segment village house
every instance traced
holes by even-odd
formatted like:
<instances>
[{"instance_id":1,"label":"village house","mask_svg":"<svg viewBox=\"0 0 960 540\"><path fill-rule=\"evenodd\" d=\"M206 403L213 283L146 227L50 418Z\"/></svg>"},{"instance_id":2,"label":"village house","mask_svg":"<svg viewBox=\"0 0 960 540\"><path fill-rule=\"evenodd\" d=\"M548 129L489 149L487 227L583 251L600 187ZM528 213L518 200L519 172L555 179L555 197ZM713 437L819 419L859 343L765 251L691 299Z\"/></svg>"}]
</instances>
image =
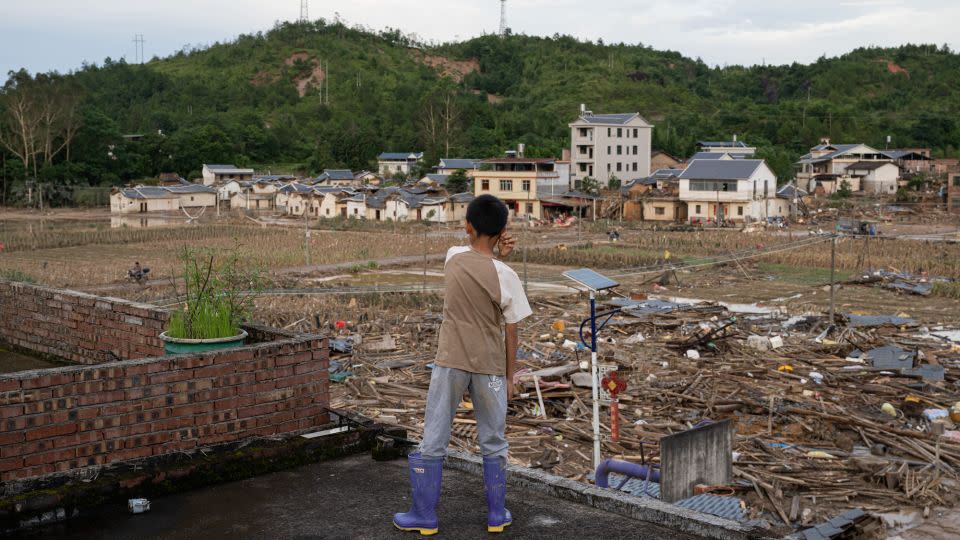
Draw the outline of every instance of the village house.
<instances>
[{"instance_id":1,"label":"village house","mask_svg":"<svg viewBox=\"0 0 960 540\"><path fill-rule=\"evenodd\" d=\"M738 223L758 221L766 221L768 217L783 216L789 214L789 207L776 197L777 179L772 171L763 160L749 159L728 160L694 160L679 177L679 199L687 204L688 220L694 223L714 222L719 223L731 222Z\"/></svg>"},{"instance_id":2,"label":"village house","mask_svg":"<svg viewBox=\"0 0 960 540\"><path fill-rule=\"evenodd\" d=\"M727 154L734 159L740 159L749 158L755 155L756 151L756 147L749 145L743 141L738 140L736 135L729 141L697 141L698 152L721 154Z\"/></svg>"},{"instance_id":3,"label":"village house","mask_svg":"<svg viewBox=\"0 0 960 540\"><path fill-rule=\"evenodd\" d=\"M199 184L179 184L165 187L166 190L178 196L180 200L180 208L193 208L216 207L218 198L218 191L216 188Z\"/></svg>"},{"instance_id":4,"label":"village house","mask_svg":"<svg viewBox=\"0 0 960 540\"><path fill-rule=\"evenodd\" d=\"M279 187L275 195L275 208L289 215L302 215L303 209L307 195L313 192L312 186L296 182L292 182L281 187Z\"/></svg>"},{"instance_id":5,"label":"village house","mask_svg":"<svg viewBox=\"0 0 960 540\"><path fill-rule=\"evenodd\" d=\"M568 189L566 180L561 178L555 170L555 159L549 158L502 157L482 160L481 168L472 172L473 180L473 192L475 196L486 194L494 195L504 201L508 207L512 218L541 219L543 204L554 204L550 202L541 202L541 197L561 196Z\"/></svg>"},{"instance_id":6,"label":"village house","mask_svg":"<svg viewBox=\"0 0 960 540\"><path fill-rule=\"evenodd\" d=\"M652 126L637 113L605 114L595 114L581 106L580 116L569 125L571 132L571 161L570 182L578 189L583 179L589 177L598 181L601 186L608 186L611 178L621 179L639 176L644 177L650 175L651 143Z\"/></svg>"},{"instance_id":7,"label":"village house","mask_svg":"<svg viewBox=\"0 0 960 540\"><path fill-rule=\"evenodd\" d=\"M882 152L862 143L850 144L831 144L829 139L824 138L819 145L812 147L809 152L800 158L796 165L799 170L796 175L797 186L811 193L829 195L837 191L845 181L853 192L860 191L862 186L861 179L867 176L864 162L878 162L893 163L893 160ZM870 187L884 186L883 181L873 179ZM847 170L854 163L861 169ZM880 172L881 176L886 177L889 169Z\"/></svg>"},{"instance_id":8,"label":"village house","mask_svg":"<svg viewBox=\"0 0 960 540\"><path fill-rule=\"evenodd\" d=\"M151 186L137 186L129 188L114 188L111 194L111 212L120 214L137 213L178 211L180 207L180 197L163 187Z\"/></svg>"},{"instance_id":9,"label":"village house","mask_svg":"<svg viewBox=\"0 0 960 540\"><path fill-rule=\"evenodd\" d=\"M315 179L314 185L321 186L331 186L348 187L361 184L351 170L341 169L326 169Z\"/></svg>"},{"instance_id":10,"label":"village house","mask_svg":"<svg viewBox=\"0 0 960 540\"><path fill-rule=\"evenodd\" d=\"M682 168L684 163L683 161L661 150L653 150L651 153L650 169L655 171L663 169L675 169Z\"/></svg>"},{"instance_id":11,"label":"village house","mask_svg":"<svg viewBox=\"0 0 960 540\"><path fill-rule=\"evenodd\" d=\"M433 167L434 173L444 175L449 175L459 170L470 171L478 168L480 160L468 158L442 158L438 165Z\"/></svg>"},{"instance_id":12,"label":"village house","mask_svg":"<svg viewBox=\"0 0 960 540\"><path fill-rule=\"evenodd\" d=\"M386 177L390 177L398 174L409 175L414 165L423 158L423 152L383 152L377 156L379 174Z\"/></svg>"},{"instance_id":13,"label":"village house","mask_svg":"<svg viewBox=\"0 0 960 540\"><path fill-rule=\"evenodd\" d=\"M418 184L431 186L436 187L445 187L450 175L448 174L431 173L426 175L418 181Z\"/></svg>"},{"instance_id":14,"label":"village house","mask_svg":"<svg viewBox=\"0 0 960 540\"><path fill-rule=\"evenodd\" d=\"M659 169L647 178L639 178L632 180L621 188L621 195L623 199L623 216L624 220L640 221L686 221L686 203L679 200L679 182L678 178L684 169Z\"/></svg>"},{"instance_id":15,"label":"village house","mask_svg":"<svg viewBox=\"0 0 960 540\"><path fill-rule=\"evenodd\" d=\"M892 194L896 192L900 176L900 169L893 161L858 161L847 166L845 170L846 174L860 179L860 190L869 194Z\"/></svg>"},{"instance_id":16,"label":"village house","mask_svg":"<svg viewBox=\"0 0 960 540\"><path fill-rule=\"evenodd\" d=\"M364 170L354 174L355 184L359 186L367 184L375 186L381 185L383 181L383 177L373 172Z\"/></svg>"},{"instance_id":17,"label":"village house","mask_svg":"<svg viewBox=\"0 0 960 540\"><path fill-rule=\"evenodd\" d=\"M202 170L203 185L220 185L231 180L244 181L249 181L253 179L254 173L254 169L243 168L239 168L231 164L204 164Z\"/></svg>"},{"instance_id":18,"label":"village house","mask_svg":"<svg viewBox=\"0 0 960 540\"><path fill-rule=\"evenodd\" d=\"M931 148L899 148L884 150L883 153L897 164L901 171L913 173L935 173L934 166L934 160L931 159Z\"/></svg>"},{"instance_id":19,"label":"village house","mask_svg":"<svg viewBox=\"0 0 960 540\"><path fill-rule=\"evenodd\" d=\"M465 192L452 195L448 197L448 213L447 211L448 222L459 223L465 221L466 217L466 209L469 204L475 197L472 192Z\"/></svg>"},{"instance_id":20,"label":"village house","mask_svg":"<svg viewBox=\"0 0 960 540\"><path fill-rule=\"evenodd\" d=\"M947 208L949 212L960 214L960 173L951 173L948 179L946 197Z\"/></svg>"},{"instance_id":21,"label":"village house","mask_svg":"<svg viewBox=\"0 0 960 540\"><path fill-rule=\"evenodd\" d=\"M252 210L270 210L276 207L276 197L279 187L276 183L261 180L257 181L250 180L237 182L237 191L224 190L229 194L229 208L233 209ZM221 197L224 192L225 191L221 191Z\"/></svg>"}]
</instances>

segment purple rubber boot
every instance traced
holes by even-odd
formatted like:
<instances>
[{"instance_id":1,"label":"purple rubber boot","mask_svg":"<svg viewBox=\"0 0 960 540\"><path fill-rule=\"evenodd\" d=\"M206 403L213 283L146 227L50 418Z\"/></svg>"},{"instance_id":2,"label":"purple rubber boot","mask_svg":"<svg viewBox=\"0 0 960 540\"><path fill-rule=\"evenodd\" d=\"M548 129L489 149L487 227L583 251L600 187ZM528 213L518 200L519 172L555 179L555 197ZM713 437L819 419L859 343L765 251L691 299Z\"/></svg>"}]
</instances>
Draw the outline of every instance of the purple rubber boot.
<instances>
[{"instance_id":1,"label":"purple rubber boot","mask_svg":"<svg viewBox=\"0 0 960 540\"><path fill-rule=\"evenodd\" d=\"M485 493L488 506L488 524L487 531L491 533L499 533L512 523L512 516L505 506L506 484L506 459L499 456L483 457L483 472Z\"/></svg>"},{"instance_id":2,"label":"purple rubber boot","mask_svg":"<svg viewBox=\"0 0 960 540\"><path fill-rule=\"evenodd\" d=\"M423 457L417 452L408 456L412 495L412 505L409 512L395 514L393 522L398 529L405 531L415 531L424 536L438 534L438 519L436 513L436 508L439 501L442 476L443 457L437 458Z\"/></svg>"}]
</instances>

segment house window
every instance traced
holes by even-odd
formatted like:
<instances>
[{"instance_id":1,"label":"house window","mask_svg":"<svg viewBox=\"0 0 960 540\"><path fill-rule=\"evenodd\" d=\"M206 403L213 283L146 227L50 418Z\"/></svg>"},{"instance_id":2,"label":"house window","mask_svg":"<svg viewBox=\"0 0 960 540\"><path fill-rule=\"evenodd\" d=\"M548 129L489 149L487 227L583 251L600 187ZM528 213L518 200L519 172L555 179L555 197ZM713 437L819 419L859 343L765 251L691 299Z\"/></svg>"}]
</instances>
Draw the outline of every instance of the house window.
<instances>
[{"instance_id":1,"label":"house window","mask_svg":"<svg viewBox=\"0 0 960 540\"><path fill-rule=\"evenodd\" d=\"M533 214L533 204L531 203L527 203L526 206L526 213L529 214Z\"/></svg>"},{"instance_id":2,"label":"house window","mask_svg":"<svg viewBox=\"0 0 960 540\"><path fill-rule=\"evenodd\" d=\"M330 214L330 210L328 207L326 210L326 215L329 216Z\"/></svg>"},{"instance_id":3,"label":"house window","mask_svg":"<svg viewBox=\"0 0 960 540\"><path fill-rule=\"evenodd\" d=\"M617 128L617 136L618 138L622 137L622 128Z\"/></svg>"},{"instance_id":4,"label":"house window","mask_svg":"<svg viewBox=\"0 0 960 540\"><path fill-rule=\"evenodd\" d=\"M194 201L194 197L192 195L190 198L190 201Z\"/></svg>"},{"instance_id":5,"label":"house window","mask_svg":"<svg viewBox=\"0 0 960 540\"><path fill-rule=\"evenodd\" d=\"M633 136L634 138L638 137L638 130L639 129L635 128L633 130Z\"/></svg>"},{"instance_id":6,"label":"house window","mask_svg":"<svg viewBox=\"0 0 960 540\"><path fill-rule=\"evenodd\" d=\"M954 176L953 179L953 186L956 187L960 187L960 176Z\"/></svg>"},{"instance_id":7,"label":"house window","mask_svg":"<svg viewBox=\"0 0 960 540\"><path fill-rule=\"evenodd\" d=\"M695 204L695 212L696 214L700 214L701 212L701 205L697 204L696 206Z\"/></svg>"},{"instance_id":8,"label":"house window","mask_svg":"<svg viewBox=\"0 0 960 540\"><path fill-rule=\"evenodd\" d=\"M611 136L611 128L608 127L607 131L607 135L608 137Z\"/></svg>"},{"instance_id":9,"label":"house window","mask_svg":"<svg viewBox=\"0 0 960 540\"><path fill-rule=\"evenodd\" d=\"M622 155L622 147L623 146L619 145L617 147L617 155Z\"/></svg>"},{"instance_id":10,"label":"house window","mask_svg":"<svg viewBox=\"0 0 960 540\"><path fill-rule=\"evenodd\" d=\"M358 209L356 208L354 208L354 215L358 215Z\"/></svg>"},{"instance_id":11,"label":"house window","mask_svg":"<svg viewBox=\"0 0 960 540\"><path fill-rule=\"evenodd\" d=\"M611 164L609 163L607 163L607 171L610 172L611 170Z\"/></svg>"},{"instance_id":12,"label":"house window","mask_svg":"<svg viewBox=\"0 0 960 540\"><path fill-rule=\"evenodd\" d=\"M658 206L654 208L654 211L655 215L661 216L665 215L665 207Z\"/></svg>"},{"instance_id":13,"label":"house window","mask_svg":"<svg viewBox=\"0 0 960 540\"><path fill-rule=\"evenodd\" d=\"M500 191L512 191L512 180L500 180Z\"/></svg>"},{"instance_id":14,"label":"house window","mask_svg":"<svg viewBox=\"0 0 960 540\"><path fill-rule=\"evenodd\" d=\"M689 186L690 191L712 191L735 192L737 191L737 182L735 181L730 182L702 180L691 180Z\"/></svg>"},{"instance_id":15,"label":"house window","mask_svg":"<svg viewBox=\"0 0 960 540\"><path fill-rule=\"evenodd\" d=\"M587 164L585 163L579 163L579 167L581 172L586 172L587 166Z\"/></svg>"},{"instance_id":16,"label":"house window","mask_svg":"<svg viewBox=\"0 0 960 540\"><path fill-rule=\"evenodd\" d=\"M616 168L618 172L621 172L622 170L622 165L619 161Z\"/></svg>"},{"instance_id":17,"label":"house window","mask_svg":"<svg viewBox=\"0 0 960 540\"><path fill-rule=\"evenodd\" d=\"M481 190L486 191L490 190L489 185L489 180L485 179L481 181Z\"/></svg>"},{"instance_id":18,"label":"house window","mask_svg":"<svg viewBox=\"0 0 960 540\"><path fill-rule=\"evenodd\" d=\"M737 215L739 216L743 216L743 206L738 206L737 209Z\"/></svg>"},{"instance_id":19,"label":"house window","mask_svg":"<svg viewBox=\"0 0 960 540\"><path fill-rule=\"evenodd\" d=\"M611 153L611 146L608 146L607 151L608 155L611 155L612 151Z\"/></svg>"},{"instance_id":20,"label":"house window","mask_svg":"<svg viewBox=\"0 0 960 540\"><path fill-rule=\"evenodd\" d=\"M638 146L634 145L633 148L633 154L636 155L638 154Z\"/></svg>"},{"instance_id":21,"label":"house window","mask_svg":"<svg viewBox=\"0 0 960 540\"><path fill-rule=\"evenodd\" d=\"M522 191L529 192L530 190L531 185L529 180L523 180L521 186L522 184Z\"/></svg>"}]
</instances>

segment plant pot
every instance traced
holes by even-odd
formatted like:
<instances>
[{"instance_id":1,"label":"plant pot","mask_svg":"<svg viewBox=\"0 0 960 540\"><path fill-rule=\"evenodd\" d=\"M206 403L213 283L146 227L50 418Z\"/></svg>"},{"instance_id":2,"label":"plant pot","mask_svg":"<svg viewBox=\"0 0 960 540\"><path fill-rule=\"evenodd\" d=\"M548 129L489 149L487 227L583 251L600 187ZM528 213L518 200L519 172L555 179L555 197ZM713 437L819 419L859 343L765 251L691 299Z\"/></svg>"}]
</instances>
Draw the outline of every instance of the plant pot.
<instances>
[{"instance_id":1,"label":"plant pot","mask_svg":"<svg viewBox=\"0 0 960 540\"><path fill-rule=\"evenodd\" d=\"M239 334L235 336L209 339L198 339L174 338L166 335L166 332L161 333L159 337L165 342L165 352L169 354L183 354L200 352L235 347L243 345L245 339L248 335L246 331L241 329Z\"/></svg>"}]
</instances>

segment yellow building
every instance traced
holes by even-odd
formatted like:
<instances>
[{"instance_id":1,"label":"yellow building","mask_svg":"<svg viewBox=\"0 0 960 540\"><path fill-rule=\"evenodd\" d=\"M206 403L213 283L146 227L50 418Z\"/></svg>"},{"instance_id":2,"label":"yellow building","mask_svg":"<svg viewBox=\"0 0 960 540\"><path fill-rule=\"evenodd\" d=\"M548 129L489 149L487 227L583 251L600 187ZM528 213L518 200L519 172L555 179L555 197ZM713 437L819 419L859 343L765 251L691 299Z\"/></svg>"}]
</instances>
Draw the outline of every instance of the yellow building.
<instances>
[{"instance_id":1,"label":"yellow building","mask_svg":"<svg viewBox=\"0 0 960 540\"><path fill-rule=\"evenodd\" d=\"M554 158L505 157L488 159L480 161L480 168L467 172L473 179L475 196L487 194L494 195L506 203L510 211L511 218L538 219L543 218L543 206L542 197L560 196L568 190L568 181L561 178L556 171Z\"/></svg>"}]
</instances>

